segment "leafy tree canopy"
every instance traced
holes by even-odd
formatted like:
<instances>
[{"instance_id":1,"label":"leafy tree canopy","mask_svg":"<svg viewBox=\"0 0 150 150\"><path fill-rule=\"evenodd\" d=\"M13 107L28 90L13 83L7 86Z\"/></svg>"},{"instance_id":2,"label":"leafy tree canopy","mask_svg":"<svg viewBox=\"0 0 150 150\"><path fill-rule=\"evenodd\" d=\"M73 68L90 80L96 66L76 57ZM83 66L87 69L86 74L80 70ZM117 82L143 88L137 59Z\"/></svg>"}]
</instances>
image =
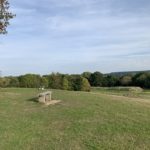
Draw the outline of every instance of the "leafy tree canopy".
<instances>
[{"instance_id":1,"label":"leafy tree canopy","mask_svg":"<svg viewBox=\"0 0 150 150\"><path fill-rule=\"evenodd\" d=\"M6 31L8 24L9 26L9 19L13 18L15 15L14 15L10 12L9 11L9 4L8 0L0 0L0 34L6 34L7 33L7 29Z\"/></svg>"}]
</instances>

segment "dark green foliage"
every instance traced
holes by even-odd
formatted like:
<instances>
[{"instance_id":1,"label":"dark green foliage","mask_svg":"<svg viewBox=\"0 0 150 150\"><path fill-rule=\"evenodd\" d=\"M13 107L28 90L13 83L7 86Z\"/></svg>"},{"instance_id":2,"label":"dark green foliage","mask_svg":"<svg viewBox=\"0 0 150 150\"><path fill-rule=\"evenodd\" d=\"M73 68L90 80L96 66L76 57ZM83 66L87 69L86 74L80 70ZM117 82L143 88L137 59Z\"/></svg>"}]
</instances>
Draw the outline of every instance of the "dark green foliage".
<instances>
[{"instance_id":1,"label":"dark green foliage","mask_svg":"<svg viewBox=\"0 0 150 150\"><path fill-rule=\"evenodd\" d=\"M80 75L70 75L68 78L69 83L69 87L71 90L78 91L90 91L91 86L90 85L89 81L85 78Z\"/></svg>"},{"instance_id":2,"label":"dark green foliage","mask_svg":"<svg viewBox=\"0 0 150 150\"><path fill-rule=\"evenodd\" d=\"M72 75L70 78L71 86L71 90L78 91L82 90L81 89L81 77L78 75Z\"/></svg>"},{"instance_id":3,"label":"dark green foliage","mask_svg":"<svg viewBox=\"0 0 150 150\"><path fill-rule=\"evenodd\" d=\"M137 74L141 73L141 71L128 71L126 72L113 72L106 75L112 75L118 77L127 76L125 75L135 76ZM148 71L142 71L144 73L150 73L150 70L146 70Z\"/></svg>"},{"instance_id":4,"label":"dark green foliage","mask_svg":"<svg viewBox=\"0 0 150 150\"><path fill-rule=\"evenodd\" d=\"M143 88L150 88L150 73L140 73L136 75L133 77L133 84L137 86L139 86Z\"/></svg>"},{"instance_id":5,"label":"dark green foliage","mask_svg":"<svg viewBox=\"0 0 150 150\"><path fill-rule=\"evenodd\" d=\"M103 86L103 82L104 78L103 79L103 74L99 72L95 72L91 74L90 79L89 79L92 86Z\"/></svg>"},{"instance_id":6,"label":"dark green foliage","mask_svg":"<svg viewBox=\"0 0 150 150\"><path fill-rule=\"evenodd\" d=\"M104 77L103 86L108 87L110 87L117 86L119 82L119 79L116 77L111 75L107 75L109 76Z\"/></svg>"},{"instance_id":7,"label":"dark green foliage","mask_svg":"<svg viewBox=\"0 0 150 150\"><path fill-rule=\"evenodd\" d=\"M71 90L78 91L90 91L90 85L87 79L79 75L72 75L70 76Z\"/></svg>"}]
</instances>

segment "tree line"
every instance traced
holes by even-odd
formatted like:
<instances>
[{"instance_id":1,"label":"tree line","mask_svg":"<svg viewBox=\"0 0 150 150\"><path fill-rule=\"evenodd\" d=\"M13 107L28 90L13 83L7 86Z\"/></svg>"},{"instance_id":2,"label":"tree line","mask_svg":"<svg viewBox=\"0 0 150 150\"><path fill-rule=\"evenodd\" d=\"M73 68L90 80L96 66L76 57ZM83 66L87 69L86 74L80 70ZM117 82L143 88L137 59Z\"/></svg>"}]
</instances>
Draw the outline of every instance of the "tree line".
<instances>
[{"instance_id":1,"label":"tree line","mask_svg":"<svg viewBox=\"0 0 150 150\"><path fill-rule=\"evenodd\" d=\"M86 78L87 78L91 86L100 87L106 87L123 86L138 86L142 88L150 88L150 72L141 72L134 74L128 74L120 76L116 75L108 74L103 74L99 72L89 73L91 72L85 72L81 75Z\"/></svg>"},{"instance_id":2,"label":"tree line","mask_svg":"<svg viewBox=\"0 0 150 150\"><path fill-rule=\"evenodd\" d=\"M41 76L36 74L29 74L23 75L16 77L1 77L0 80L0 87L14 87L31 88L46 88L59 89L66 90L83 91L90 91L91 86L90 85L89 81L87 79L80 75L71 75L56 73L51 73L53 74Z\"/></svg>"},{"instance_id":3,"label":"tree line","mask_svg":"<svg viewBox=\"0 0 150 150\"><path fill-rule=\"evenodd\" d=\"M108 74L103 74L99 72L93 72L95 73L87 72L83 72L85 73L74 75L76 74L70 75L67 74L53 73L49 75L45 75L41 76L36 74L28 74L15 77L11 76L7 77L1 77L0 80L0 87L14 87L33 88L40 88L42 87L47 88L60 89L65 90L84 91L90 91L91 87L91 86L98 87L105 87L124 86L138 86L142 88L150 88L150 73L148 72L144 72L138 73L134 75L130 74L119 77L114 75Z\"/></svg>"}]
</instances>

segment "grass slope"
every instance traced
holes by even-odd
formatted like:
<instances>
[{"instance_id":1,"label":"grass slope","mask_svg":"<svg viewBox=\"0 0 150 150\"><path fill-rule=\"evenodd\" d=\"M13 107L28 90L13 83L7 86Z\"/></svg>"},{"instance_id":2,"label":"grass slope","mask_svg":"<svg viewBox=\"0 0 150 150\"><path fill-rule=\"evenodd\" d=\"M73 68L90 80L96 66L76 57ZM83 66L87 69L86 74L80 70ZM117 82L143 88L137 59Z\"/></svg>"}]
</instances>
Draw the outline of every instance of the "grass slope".
<instances>
[{"instance_id":1,"label":"grass slope","mask_svg":"<svg viewBox=\"0 0 150 150\"><path fill-rule=\"evenodd\" d=\"M107 149L116 150L150 150L150 103L148 99L139 99L124 97L115 97L108 94L104 94L91 92L92 93L78 92L71 92L67 91L53 90L53 98L63 100L60 104L53 106L44 106L38 103L36 103L34 98L38 92L36 89L0 89L0 149L3 150L102 150L109 150Z\"/></svg>"}]
</instances>

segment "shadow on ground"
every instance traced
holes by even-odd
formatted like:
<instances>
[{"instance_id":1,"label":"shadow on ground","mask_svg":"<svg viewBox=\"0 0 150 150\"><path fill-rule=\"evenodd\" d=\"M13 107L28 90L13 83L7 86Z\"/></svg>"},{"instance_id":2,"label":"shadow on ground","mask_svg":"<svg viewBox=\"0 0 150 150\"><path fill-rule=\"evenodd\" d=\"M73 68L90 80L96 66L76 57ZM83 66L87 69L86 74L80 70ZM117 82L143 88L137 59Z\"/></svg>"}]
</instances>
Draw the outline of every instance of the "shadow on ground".
<instances>
[{"instance_id":1,"label":"shadow on ground","mask_svg":"<svg viewBox=\"0 0 150 150\"><path fill-rule=\"evenodd\" d=\"M31 98L26 101L34 102L38 103L38 98L36 97L32 98Z\"/></svg>"}]
</instances>

